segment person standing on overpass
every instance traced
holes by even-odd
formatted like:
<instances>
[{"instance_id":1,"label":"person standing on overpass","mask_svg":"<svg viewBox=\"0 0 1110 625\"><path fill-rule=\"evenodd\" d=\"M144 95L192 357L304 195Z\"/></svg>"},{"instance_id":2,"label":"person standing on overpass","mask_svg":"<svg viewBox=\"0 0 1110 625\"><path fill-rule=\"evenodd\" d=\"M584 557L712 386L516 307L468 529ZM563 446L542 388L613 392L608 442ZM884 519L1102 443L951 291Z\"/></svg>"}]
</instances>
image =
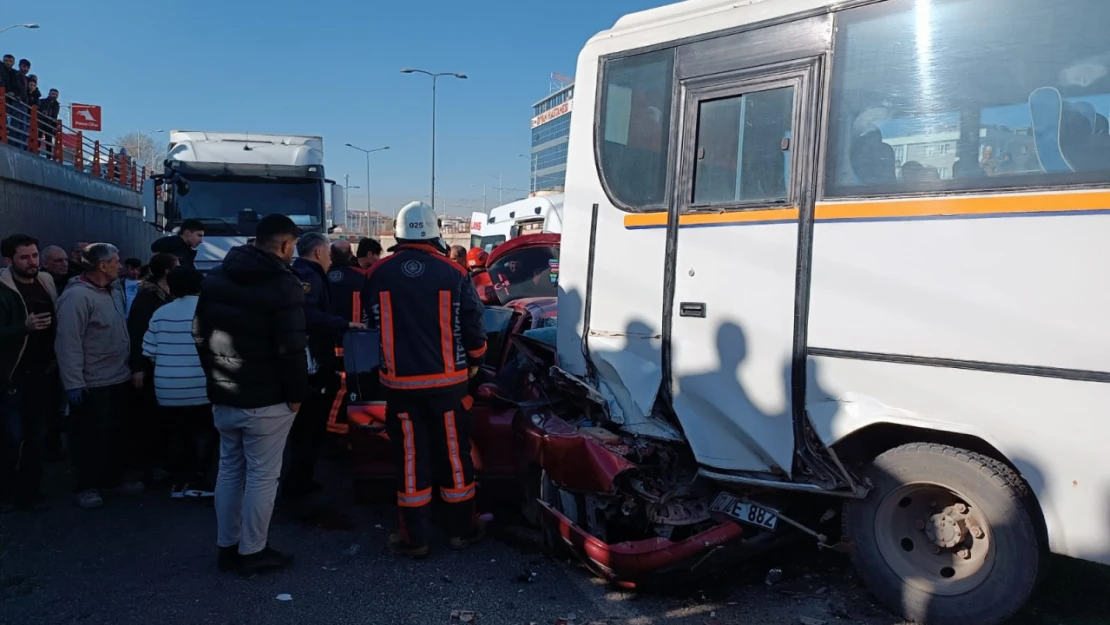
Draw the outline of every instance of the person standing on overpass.
<instances>
[{"instance_id":1,"label":"person standing on overpass","mask_svg":"<svg viewBox=\"0 0 1110 625\"><path fill-rule=\"evenodd\" d=\"M307 396L308 378L303 288L291 268L299 229L287 215L270 214L258 221L254 245L239 246L229 251L223 262L204 279L191 330L207 381L207 396L213 405L214 421L221 437L219 471L214 495L218 530L218 568L222 571L236 570L245 575L268 572L291 566L293 558L268 547L267 540L286 441L295 416Z\"/></svg>"},{"instance_id":2,"label":"person standing on overpass","mask_svg":"<svg viewBox=\"0 0 1110 625\"><path fill-rule=\"evenodd\" d=\"M400 529L388 538L388 547L395 553L419 559L428 555L433 485L445 503L451 547L464 549L481 537L474 513L474 471L470 449L471 417L468 384L487 351L482 306L463 266L448 259L435 210L421 202L412 202L400 210L397 221L397 244L392 255L375 265L368 278L366 305L371 311L371 324L381 330L381 383L387 392L387 427L398 469L397 499Z\"/></svg>"}]
</instances>

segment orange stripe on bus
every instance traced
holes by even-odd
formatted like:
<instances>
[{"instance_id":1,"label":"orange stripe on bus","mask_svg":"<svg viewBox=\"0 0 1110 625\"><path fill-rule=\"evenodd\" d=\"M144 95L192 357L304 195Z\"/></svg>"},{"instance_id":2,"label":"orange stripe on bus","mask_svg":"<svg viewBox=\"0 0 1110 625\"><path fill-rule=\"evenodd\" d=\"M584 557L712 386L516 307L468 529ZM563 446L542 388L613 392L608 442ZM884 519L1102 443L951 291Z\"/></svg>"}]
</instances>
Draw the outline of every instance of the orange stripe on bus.
<instances>
[{"instance_id":1,"label":"orange stripe on bus","mask_svg":"<svg viewBox=\"0 0 1110 625\"><path fill-rule=\"evenodd\" d=\"M1016 194L843 201L824 201L816 203L814 216L816 222L864 220L887 220L933 218L958 218L1110 213L1110 191L1074 191L1057 193L1028 193ZM679 227L781 223L799 220L798 208L770 208L686 214L679 217ZM667 212L625 214L623 221L625 228L634 229L667 227Z\"/></svg>"}]
</instances>

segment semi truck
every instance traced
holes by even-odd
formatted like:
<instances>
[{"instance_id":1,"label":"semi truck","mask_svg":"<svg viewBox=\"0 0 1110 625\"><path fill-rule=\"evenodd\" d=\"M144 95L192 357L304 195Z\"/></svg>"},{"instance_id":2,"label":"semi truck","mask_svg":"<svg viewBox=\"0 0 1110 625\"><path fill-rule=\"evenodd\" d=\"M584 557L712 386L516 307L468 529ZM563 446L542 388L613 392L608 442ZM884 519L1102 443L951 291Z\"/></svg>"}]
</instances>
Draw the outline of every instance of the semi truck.
<instances>
[{"instance_id":1,"label":"semi truck","mask_svg":"<svg viewBox=\"0 0 1110 625\"><path fill-rule=\"evenodd\" d=\"M152 177L154 183L144 188L147 219L167 231L176 231L186 219L197 219L205 224L205 240L197 252L196 267L205 273L219 264L230 249L249 242L261 217L275 213L287 215L305 232L328 231L325 196L329 183L333 197L343 190L326 179L323 162L323 139L317 136L174 130L170 132L170 141L162 172ZM334 222L345 222L342 198L333 198ZM159 188L163 199L161 215L156 209Z\"/></svg>"}]
</instances>

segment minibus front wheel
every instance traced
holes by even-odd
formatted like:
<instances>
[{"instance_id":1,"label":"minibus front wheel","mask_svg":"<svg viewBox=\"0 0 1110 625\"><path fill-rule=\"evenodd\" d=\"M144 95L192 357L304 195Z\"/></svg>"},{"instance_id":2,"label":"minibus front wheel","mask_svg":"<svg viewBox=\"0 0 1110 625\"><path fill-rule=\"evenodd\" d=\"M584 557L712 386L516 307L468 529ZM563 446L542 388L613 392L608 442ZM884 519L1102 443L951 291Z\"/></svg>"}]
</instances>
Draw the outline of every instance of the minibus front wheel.
<instances>
[{"instance_id":1,"label":"minibus front wheel","mask_svg":"<svg viewBox=\"0 0 1110 625\"><path fill-rule=\"evenodd\" d=\"M1018 611L1033 592L1044 551L1034 518L1036 504L1025 482L1008 465L984 455L947 445L915 443L889 450L877 457L863 473L873 488L866 498L845 503L844 535L852 545L852 563L869 588L890 609L922 625L961 622L989 625L1003 621Z\"/></svg>"}]
</instances>

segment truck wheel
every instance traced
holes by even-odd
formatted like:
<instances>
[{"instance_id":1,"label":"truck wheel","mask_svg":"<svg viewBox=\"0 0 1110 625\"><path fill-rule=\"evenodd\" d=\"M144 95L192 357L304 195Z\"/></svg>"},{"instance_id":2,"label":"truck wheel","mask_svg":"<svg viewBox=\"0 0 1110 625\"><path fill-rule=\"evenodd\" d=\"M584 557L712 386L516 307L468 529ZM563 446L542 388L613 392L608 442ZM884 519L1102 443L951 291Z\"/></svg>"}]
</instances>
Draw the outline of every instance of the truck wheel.
<instances>
[{"instance_id":1,"label":"truck wheel","mask_svg":"<svg viewBox=\"0 0 1110 625\"><path fill-rule=\"evenodd\" d=\"M1034 590L1044 550L1033 517L1036 504L1023 480L1005 464L987 456L944 445L916 443L892 449L877 457L864 473L874 487L865 499L847 502L843 522L844 536L853 544L852 562L869 589L891 610L922 625L962 622L989 625L1004 621L1019 610Z\"/></svg>"}]
</instances>

